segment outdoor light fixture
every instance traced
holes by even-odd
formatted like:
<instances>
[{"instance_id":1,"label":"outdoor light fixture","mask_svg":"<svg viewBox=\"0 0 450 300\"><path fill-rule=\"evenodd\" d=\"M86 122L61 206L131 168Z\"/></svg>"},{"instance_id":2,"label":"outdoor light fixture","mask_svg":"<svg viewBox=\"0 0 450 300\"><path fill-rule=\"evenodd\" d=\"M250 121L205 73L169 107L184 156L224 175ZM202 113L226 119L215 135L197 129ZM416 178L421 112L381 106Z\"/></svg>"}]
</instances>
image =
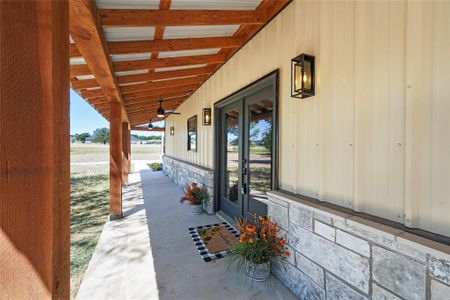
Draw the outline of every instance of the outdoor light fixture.
<instances>
[{"instance_id":1,"label":"outdoor light fixture","mask_svg":"<svg viewBox=\"0 0 450 300\"><path fill-rule=\"evenodd\" d=\"M211 108L203 108L203 125L208 126L212 125L211 124Z\"/></svg>"},{"instance_id":2,"label":"outdoor light fixture","mask_svg":"<svg viewBox=\"0 0 450 300\"><path fill-rule=\"evenodd\" d=\"M173 126L171 127L170 128L170 135L174 135L174 126Z\"/></svg>"},{"instance_id":3,"label":"outdoor light fixture","mask_svg":"<svg viewBox=\"0 0 450 300\"><path fill-rule=\"evenodd\" d=\"M291 97L300 98L302 99L316 95L315 94L315 57L311 55L305 54L301 54L291 60L291 75L292 79L291 86Z\"/></svg>"}]
</instances>

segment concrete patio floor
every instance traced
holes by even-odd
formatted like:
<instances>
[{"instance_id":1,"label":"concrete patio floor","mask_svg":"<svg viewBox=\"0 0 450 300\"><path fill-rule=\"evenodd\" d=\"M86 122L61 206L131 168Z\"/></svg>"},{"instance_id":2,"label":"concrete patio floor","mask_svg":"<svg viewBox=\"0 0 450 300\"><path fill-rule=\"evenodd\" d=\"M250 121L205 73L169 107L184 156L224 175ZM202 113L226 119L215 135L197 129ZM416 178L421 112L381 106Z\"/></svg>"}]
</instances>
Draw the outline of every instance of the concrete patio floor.
<instances>
[{"instance_id":1,"label":"concrete patio floor","mask_svg":"<svg viewBox=\"0 0 450 300\"><path fill-rule=\"evenodd\" d=\"M226 271L226 260L222 259L205 263L194 246L188 231L189 227L214 223L221 221L220 217L207 215L193 216L189 215L187 206L177 203L183 191L160 172L153 172L147 169L130 175L130 184L124 188L124 219L106 223L93 256L78 293L77 299L219 299L296 299L289 290L275 278L271 277L271 288L266 283L250 286L240 280L235 271Z\"/></svg>"}]
</instances>

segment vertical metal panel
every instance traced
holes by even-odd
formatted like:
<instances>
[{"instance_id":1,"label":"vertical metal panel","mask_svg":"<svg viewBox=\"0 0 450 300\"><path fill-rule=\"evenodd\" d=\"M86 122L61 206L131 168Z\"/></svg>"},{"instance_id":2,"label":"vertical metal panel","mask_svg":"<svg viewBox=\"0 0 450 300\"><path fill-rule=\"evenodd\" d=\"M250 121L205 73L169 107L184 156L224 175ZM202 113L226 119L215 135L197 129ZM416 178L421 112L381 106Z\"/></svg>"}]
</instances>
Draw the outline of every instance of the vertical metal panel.
<instances>
[{"instance_id":1,"label":"vertical metal panel","mask_svg":"<svg viewBox=\"0 0 450 300\"><path fill-rule=\"evenodd\" d=\"M195 114L200 115L203 107L213 107L214 103L276 69L280 68L279 115L279 183L281 189L318 198L332 203L445 235L450 235L450 220L447 215L450 210L450 117L450 37L447 32L450 27L450 3L442 2L318 2L298 0L291 4L244 47L179 108L182 116L171 116L167 123L175 125L175 136L167 136L167 154L213 169L213 126L199 126L198 152L186 152L186 119ZM317 96L304 100L290 98L290 59L303 52L317 56Z\"/></svg>"}]
</instances>

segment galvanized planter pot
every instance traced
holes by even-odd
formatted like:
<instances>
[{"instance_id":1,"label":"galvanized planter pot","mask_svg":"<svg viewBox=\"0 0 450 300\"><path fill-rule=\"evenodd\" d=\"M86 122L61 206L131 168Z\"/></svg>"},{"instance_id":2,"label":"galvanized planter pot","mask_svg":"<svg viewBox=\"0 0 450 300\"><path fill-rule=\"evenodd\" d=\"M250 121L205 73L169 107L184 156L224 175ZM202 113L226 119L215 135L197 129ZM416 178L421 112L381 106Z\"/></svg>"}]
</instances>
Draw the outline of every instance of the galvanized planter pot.
<instances>
[{"instance_id":1,"label":"galvanized planter pot","mask_svg":"<svg viewBox=\"0 0 450 300\"><path fill-rule=\"evenodd\" d=\"M203 210L203 205L201 204L199 205L190 205L190 213L193 215L198 215L202 214Z\"/></svg>"},{"instance_id":2,"label":"galvanized planter pot","mask_svg":"<svg viewBox=\"0 0 450 300\"><path fill-rule=\"evenodd\" d=\"M260 264L255 264L247 261L246 264L245 268L246 274L250 279L254 281L261 282L266 281L270 276L270 261Z\"/></svg>"}]
</instances>

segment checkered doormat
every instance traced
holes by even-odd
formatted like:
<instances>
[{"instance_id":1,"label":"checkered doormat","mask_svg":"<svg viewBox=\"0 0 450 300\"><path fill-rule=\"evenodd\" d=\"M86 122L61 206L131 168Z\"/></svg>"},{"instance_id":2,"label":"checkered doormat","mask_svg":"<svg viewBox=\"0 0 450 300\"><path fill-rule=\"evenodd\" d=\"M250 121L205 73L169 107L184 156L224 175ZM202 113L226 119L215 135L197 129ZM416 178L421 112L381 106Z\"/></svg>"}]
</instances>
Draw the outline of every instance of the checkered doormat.
<instances>
[{"instance_id":1,"label":"checkered doormat","mask_svg":"<svg viewBox=\"0 0 450 300\"><path fill-rule=\"evenodd\" d=\"M200 226L189 228L189 232L193 241L194 241L196 247L205 262L207 262L225 257L229 252L229 250L213 253L209 252L207 247L201 237L198 231L200 229L204 229L222 226L229 230L236 238L239 238L239 232L226 222L221 222L223 223L219 223L213 224Z\"/></svg>"}]
</instances>

